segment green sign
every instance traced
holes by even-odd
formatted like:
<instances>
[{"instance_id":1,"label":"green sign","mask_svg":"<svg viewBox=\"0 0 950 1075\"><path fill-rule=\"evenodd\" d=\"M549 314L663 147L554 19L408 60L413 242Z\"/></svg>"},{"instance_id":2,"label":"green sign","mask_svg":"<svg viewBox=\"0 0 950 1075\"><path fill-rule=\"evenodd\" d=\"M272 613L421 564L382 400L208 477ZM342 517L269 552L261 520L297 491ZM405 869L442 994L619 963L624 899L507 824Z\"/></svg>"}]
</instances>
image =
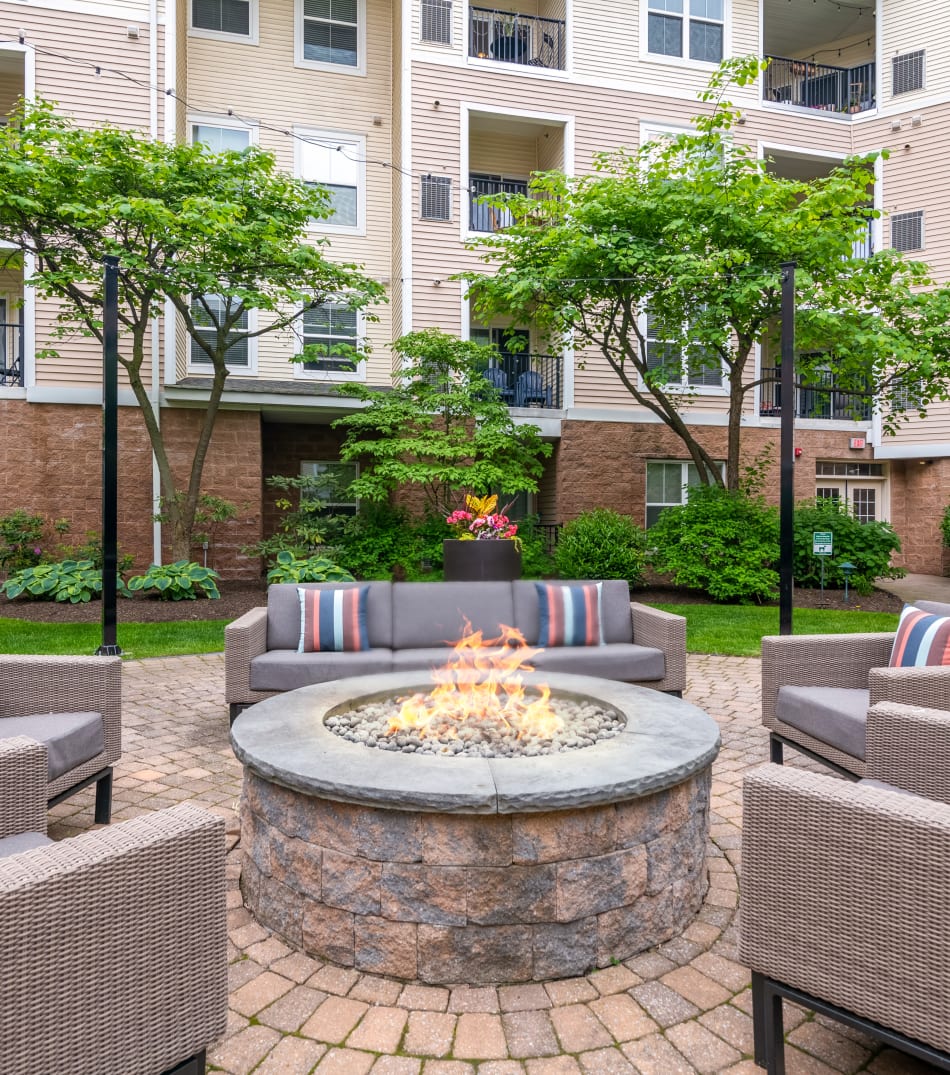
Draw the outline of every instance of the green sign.
<instances>
[{"instance_id":1,"label":"green sign","mask_svg":"<svg viewBox=\"0 0 950 1075\"><path fill-rule=\"evenodd\" d=\"M833 532L813 532L813 554L817 556L829 556L833 555Z\"/></svg>"}]
</instances>

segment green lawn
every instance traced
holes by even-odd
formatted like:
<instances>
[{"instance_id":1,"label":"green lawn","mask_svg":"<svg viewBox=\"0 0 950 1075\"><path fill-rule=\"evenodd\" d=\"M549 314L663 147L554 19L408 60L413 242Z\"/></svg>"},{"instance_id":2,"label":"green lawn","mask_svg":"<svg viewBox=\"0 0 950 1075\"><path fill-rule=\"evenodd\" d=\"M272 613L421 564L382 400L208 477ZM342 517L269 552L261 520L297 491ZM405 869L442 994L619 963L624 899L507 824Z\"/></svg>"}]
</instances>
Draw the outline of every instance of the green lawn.
<instances>
[{"instance_id":1,"label":"green lawn","mask_svg":"<svg viewBox=\"0 0 950 1075\"><path fill-rule=\"evenodd\" d=\"M693 604L657 604L657 608L684 616L687 620L687 652L743 656L759 656L761 651L761 637L779 634L779 609L772 607ZM895 631L898 620L898 614L834 610L795 609L793 613L793 630L795 634L823 634Z\"/></svg>"},{"instance_id":2,"label":"green lawn","mask_svg":"<svg viewBox=\"0 0 950 1075\"><path fill-rule=\"evenodd\" d=\"M117 633L118 644L127 658L159 657L223 651L225 619L183 621L181 622L135 623L119 623ZM65 654L72 655L93 654L101 642L101 627L99 623L60 624L5 618L0 618L0 652L12 654Z\"/></svg>"}]
</instances>

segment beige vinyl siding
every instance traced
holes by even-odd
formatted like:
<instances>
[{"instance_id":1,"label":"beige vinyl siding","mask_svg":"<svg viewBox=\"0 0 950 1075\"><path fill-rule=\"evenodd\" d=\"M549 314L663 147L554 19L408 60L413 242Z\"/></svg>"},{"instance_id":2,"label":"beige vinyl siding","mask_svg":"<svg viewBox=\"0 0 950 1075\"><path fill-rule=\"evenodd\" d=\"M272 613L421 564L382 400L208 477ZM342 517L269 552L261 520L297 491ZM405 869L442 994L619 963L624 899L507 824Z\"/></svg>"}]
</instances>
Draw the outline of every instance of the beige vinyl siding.
<instances>
[{"instance_id":1,"label":"beige vinyl siding","mask_svg":"<svg viewBox=\"0 0 950 1075\"><path fill-rule=\"evenodd\" d=\"M950 88L950 36L947 32L947 6L935 0L887 0L880 15L884 64L882 83L884 103L891 108L913 107L915 101L938 94L946 94ZM925 49L925 89L892 96L891 57L915 51Z\"/></svg>"},{"instance_id":2,"label":"beige vinyl siding","mask_svg":"<svg viewBox=\"0 0 950 1075\"><path fill-rule=\"evenodd\" d=\"M950 445L950 402L940 402L928 409L927 417L923 420L914 414L909 417L893 436L885 437L883 441L883 447L935 444Z\"/></svg>"}]
</instances>

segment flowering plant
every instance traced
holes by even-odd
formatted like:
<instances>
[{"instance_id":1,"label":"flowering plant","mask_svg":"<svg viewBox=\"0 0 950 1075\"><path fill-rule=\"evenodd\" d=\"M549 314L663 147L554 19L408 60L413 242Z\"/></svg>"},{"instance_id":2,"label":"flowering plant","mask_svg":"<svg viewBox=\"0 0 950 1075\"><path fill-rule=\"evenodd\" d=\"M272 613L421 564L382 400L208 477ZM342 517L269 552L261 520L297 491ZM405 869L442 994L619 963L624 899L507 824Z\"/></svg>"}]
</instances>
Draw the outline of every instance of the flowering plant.
<instances>
[{"instance_id":1,"label":"flowering plant","mask_svg":"<svg viewBox=\"0 0 950 1075\"><path fill-rule=\"evenodd\" d=\"M456 510L446 517L446 522L452 529L456 538L460 540L517 540L517 525L512 523L506 515L496 511L498 497L495 495L483 497L468 495L465 500L466 508Z\"/></svg>"}]
</instances>

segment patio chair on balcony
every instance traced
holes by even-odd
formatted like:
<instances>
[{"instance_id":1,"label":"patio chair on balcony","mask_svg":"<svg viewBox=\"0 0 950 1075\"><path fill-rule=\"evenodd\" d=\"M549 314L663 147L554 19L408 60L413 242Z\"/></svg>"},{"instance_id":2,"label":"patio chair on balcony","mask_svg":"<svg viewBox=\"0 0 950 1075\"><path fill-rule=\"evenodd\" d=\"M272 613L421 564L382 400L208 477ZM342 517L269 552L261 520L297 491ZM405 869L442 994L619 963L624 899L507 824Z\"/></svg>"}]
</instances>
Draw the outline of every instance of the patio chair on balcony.
<instances>
[{"instance_id":1,"label":"patio chair on balcony","mask_svg":"<svg viewBox=\"0 0 950 1075\"><path fill-rule=\"evenodd\" d=\"M771 760L781 764L785 744L848 776L858 779L866 775L867 714L870 707L884 700L950 711L950 666L891 666L895 633L838 635L797 635L766 637L762 639L762 722L770 734ZM950 617L949 604L919 601L914 607L935 617Z\"/></svg>"},{"instance_id":2,"label":"patio chair on balcony","mask_svg":"<svg viewBox=\"0 0 950 1075\"><path fill-rule=\"evenodd\" d=\"M47 750L27 736L0 740L0 948L3 972L0 976L0 1053L4 1075L89 1075L94 1072L127 1075L204 1075L206 1047L224 1034L227 1021L227 943L225 889L225 843L223 819L186 803L55 843L46 837Z\"/></svg>"},{"instance_id":3,"label":"patio chair on balcony","mask_svg":"<svg viewBox=\"0 0 950 1075\"><path fill-rule=\"evenodd\" d=\"M521 373L516 382L514 396L514 407L526 407L535 404L545 407L551 407L551 395L550 388L545 387L541 374L535 371L528 370Z\"/></svg>"},{"instance_id":4,"label":"patio chair on balcony","mask_svg":"<svg viewBox=\"0 0 950 1075\"><path fill-rule=\"evenodd\" d=\"M739 960L752 970L755 1061L773 1075L784 1073L783 998L855 1028L946 1071L950 1071L950 940L946 878L950 873L950 712L881 702L868 712L867 779L853 785L826 775L765 765L744 780Z\"/></svg>"},{"instance_id":5,"label":"patio chair on balcony","mask_svg":"<svg viewBox=\"0 0 950 1075\"><path fill-rule=\"evenodd\" d=\"M484 378L497 389L500 396L505 402L510 404L513 397L513 393L509 383L508 375L505 370L499 367L489 367L484 370Z\"/></svg>"},{"instance_id":6,"label":"patio chair on balcony","mask_svg":"<svg viewBox=\"0 0 950 1075\"><path fill-rule=\"evenodd\" d=\"M95 822L106 825L111 817L112 767L121 754L121 658L94 656L22 656L0 655L0 739L25 735L46 745L48 761L47 801L52 806L95 782Z\"/></svg>"}]
</instances>

